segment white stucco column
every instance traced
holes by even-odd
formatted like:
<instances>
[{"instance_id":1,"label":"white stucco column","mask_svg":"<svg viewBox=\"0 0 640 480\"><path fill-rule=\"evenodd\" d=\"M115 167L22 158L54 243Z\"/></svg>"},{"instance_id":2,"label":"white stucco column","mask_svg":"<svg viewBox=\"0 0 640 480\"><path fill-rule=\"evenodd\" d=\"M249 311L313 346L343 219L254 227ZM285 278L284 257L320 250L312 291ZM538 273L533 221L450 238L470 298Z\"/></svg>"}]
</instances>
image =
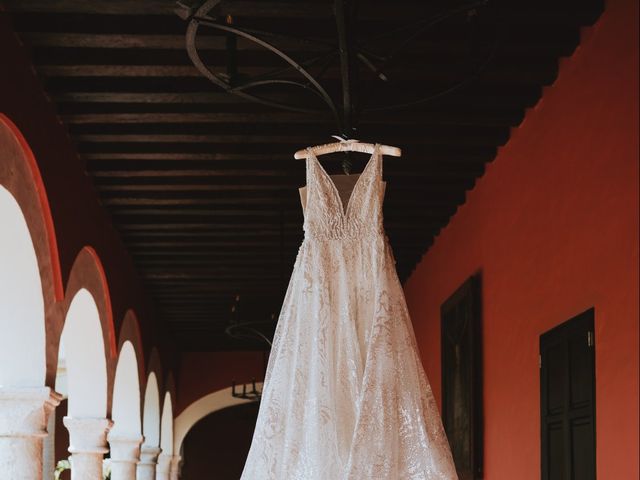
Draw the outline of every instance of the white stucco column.
<instances>
[{"instance_id":1,"label":"white stucco column","mask_svg":"<svg viewBox=\"0 0 640 480\"><path fill-rule=\"evenodd\" d=\"M104 454L108 452L106 437L108 432L112 425L112 421L105 418L76 418L67 416L62 420L69 432L71 475L72 480L102 480L103 460Z\"/></svg>"},{"instance_id":2,"label":"white stucco column","mask_svg":"<svg viewBox=\"0 0 640 480\"><path fill-rule=\"evenodd\" d=\"M181 473L181 468L182 464L181 463L182 457L179 455L173 455L171 459L170 470L170 480L179 480Z\"/></svg>"},{"instance_id":3,"label":"white stucco column","mask_svg":"<svg viewBox=\"0 0 640 480\"><path fill-rule=\"evenodd\" d=\"M0 387L0 474L3 478L21 480L41 480L43 464L43 440L47 433L46 428L49 416L60 402L61 396L48 387L24 387L18 388Z\"/></svg>"},{"instance_id":4,"label":"white stucco column","mask_svg":"<svg viewBox=\"0 0 640 480\"><path fill-rule=\"evenodd\" d=\"M140 457L137 467L137 480L156 480L156 466L161 449L157 447L148 446L143 444L141 448Z\"/></svg>"},{"instance_id":5,"label":"white stucco column","mask_svg":"<svg viewBox=\"0 0 640 480\"><path fill-rule=\"evenodd\" d=\"M173 456L163 453L161 453L158 458L158 462L156 470L156 480L170 480L170 475L171 463Z\"/></svg>"},{"instance_id":6,"label":"white stucco column","mask_svg":"<svg viewBox=\"0 0 640 480\"><path fill-rule=\"evenodd\" d=\"M140 458L140 446L143 440L142 436L136 437L128 437L110 434L108 434L108 441L110 446L111 470L111 480L136 480L136 472L137 464Z\"/></svg>"}]
</instances>

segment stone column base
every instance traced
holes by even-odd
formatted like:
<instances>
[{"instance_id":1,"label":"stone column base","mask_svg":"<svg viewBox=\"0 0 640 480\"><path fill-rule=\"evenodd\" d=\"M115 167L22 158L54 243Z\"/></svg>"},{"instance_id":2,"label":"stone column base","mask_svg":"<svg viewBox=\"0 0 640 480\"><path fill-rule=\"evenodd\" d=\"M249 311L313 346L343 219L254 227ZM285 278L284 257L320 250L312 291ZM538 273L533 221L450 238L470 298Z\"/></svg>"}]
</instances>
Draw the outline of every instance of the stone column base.
<instances>
[{"instance_id":1,"label":"stone column base","mask_svg":"<svg viewBox=\"0 0 640 480\"><path fill-rule=\"evenodd\" d=\"M179 455L175 455L171 457L170 472L170 480L179 480L181 473L182 461L181 463L182 457Z\"/></svg>"},{"instance_id":2,"label":"stone column base","mask_svg":"<svg viewBox=\"0 0 640 480\"><path fill-rule=\"evenodd\" d=\"M110 446L111 456L111 480L136 480L136 469L140 454L140 445L143 440L143 436L134 437L122 436L112 431L108 436L108 441Z\"/></svg>"},{"instance_id":3,"label":"stone column base","mask_svg":"<svg viewBox=\"0 0 640 480\"><path fill-rule=\"evenodd\" d=\"M63 397L48 387L0 387L0 470L2 478L26 480L42 480L43 446L43 439L47 434L46 428L49 415L54 411Z\"/></svg>"},{"instance_id":4,"label":"stone column base","mask_svg":"<svg viewBox=\"0 0 640 480\"><path fill-rule=\"evenodd\" d=\"M156 470L156 480L170 480L170 475L171 463L173 456L163 453L161 453L158 458L158 462Z\"/></svg>"},{"instance_id":5,"label":"stone column base","mask_svg":"<svg viewBox=\"0 0 640 480\"><path fill-rule=\"evenodd\" d=\"M72 480L102 480L103 460L104 454L108 452L106 439L107 433L113 424L111 420L104 418L76 418L67 416L62 420L69 432L70 445L69 450L70 453L71 475Z\"/></svg>"},{"instance_id":6,"label":"stone column base","mask_svg":"<svg viewBox=\"0 0 640 480\"><path fill-rule=\"evenodd\" d=\"M140 458L140 460L137 465L137 480L156 480L156 469L158 457L161 452L160 448L142 444Z\"/></svg>"}]
</instances>

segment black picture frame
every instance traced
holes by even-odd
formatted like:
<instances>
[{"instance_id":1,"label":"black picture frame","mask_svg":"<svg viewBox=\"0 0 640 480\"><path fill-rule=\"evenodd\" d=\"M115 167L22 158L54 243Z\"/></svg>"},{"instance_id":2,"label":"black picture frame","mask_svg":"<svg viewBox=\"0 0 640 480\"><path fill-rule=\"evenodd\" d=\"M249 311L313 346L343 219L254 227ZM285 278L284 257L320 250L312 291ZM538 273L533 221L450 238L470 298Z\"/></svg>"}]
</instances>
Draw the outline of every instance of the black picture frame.
<instances>
[{"instance_id":1,"label":"black picture frame","mask_svg":"<svg viewBox=\"0 0 640 480\"><path fill-rule=\"evenodd\" d=\"M441 306L441 361L442 383L442 417L460 480L475 480L483 478L483 454L482 333L481 306L481 277L479 273L466 280Z\"/></svg>"}]
</instances>

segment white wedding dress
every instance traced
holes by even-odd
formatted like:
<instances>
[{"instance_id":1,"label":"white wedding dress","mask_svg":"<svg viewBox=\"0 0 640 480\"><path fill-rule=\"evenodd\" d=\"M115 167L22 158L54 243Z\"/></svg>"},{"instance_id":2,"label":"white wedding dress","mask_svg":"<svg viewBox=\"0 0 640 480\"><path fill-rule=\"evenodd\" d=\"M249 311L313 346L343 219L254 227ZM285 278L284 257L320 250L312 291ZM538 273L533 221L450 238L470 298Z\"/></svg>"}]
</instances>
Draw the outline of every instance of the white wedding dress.
<instances>
[{"instance_id":1,"label":"white wedding dress","mask_svg":"<svg viewBox=\"0 0 640 480\"><path fill-rule=\"evenodd\" d=\"M397 276L393 254L383 227L382 207L384 192L382 177L382 157L377 145L364 170L358 179L345 208L333 181L310 151L307 160L307 195L304 224L305 236L298 253L277 326L264 382L262 398L253 439L241 480L449 480L457 478L449 446L432 392L421 362L402 287Z\"/></svg>"}]
</instances>

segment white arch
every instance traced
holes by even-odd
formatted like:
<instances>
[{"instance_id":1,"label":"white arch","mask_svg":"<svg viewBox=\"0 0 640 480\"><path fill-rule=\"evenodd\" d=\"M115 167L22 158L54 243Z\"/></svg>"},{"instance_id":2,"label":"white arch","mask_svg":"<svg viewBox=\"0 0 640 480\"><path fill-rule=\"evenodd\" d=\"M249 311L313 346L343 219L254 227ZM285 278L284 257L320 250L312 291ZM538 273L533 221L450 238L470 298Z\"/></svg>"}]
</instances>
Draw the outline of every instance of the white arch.
<instances>
[{"instance_id":1,"label":"white arch","mask_svg":"<svg viewBox=\"0 0 640 480\"><path fill-rule=\"evenodd\" d=\"M69 401L68 406L68 416L80 418L105 418L107 411L107 377L106 362L101 324L97 306L90 292L83 288L78 291L71 302L65 323L61 340L66 358Z\"/></svg>"},{"instance_id":2,"label":"white arch","mask_svg":"<svg viewBox=\"0 0 640 480\"><path fill-rule=\"evenodd\" d=\"M171 396L169 392L166 392L165 395L163 405L161 421L161 429L160 446L164 455L173 455L173 412Z\"/></svg>"},{"instance_id":3,"label":"white arch","mask_svg":"<svg viewBox=\"0 0 640 480\"><path fill-rule=\"evenodd\" d=\"M25 218L17 202L8 190L0 185L0 354L0 387L7 386L19 387L44 385L46 374L46 344L44 300L36 253Z\"/></svg>"},{"instance_id":4,"label":"white arch","mask_svg":"<svg viewBox=\"0 0 640 480\"><path fill-rule=\"evenodd\" d=\"M222 409L250 402L250 400L243 399L232 396L232 386L209 394L197 400L187 407L175 420L174 447L174 452L180 452L185 438L194 425L208 415ZM258 390L262 390L262 383L255 383ZM254 386L247 383L246 387L248 392Z\"/></svg>"},{"instance_id":5,"label":"white arch","mask_svg":"<svg viewBox=\"0 0 640 480\"><path fill-rule=\"evenodd\" d=\"M160 413L159 390L155 373L151 372L148 378L146 387L144 400L143 423L144 445L151 447L160 447Z\"/></svg>"},{"instance_id":6,"label":"white arch","mask_svg":"<svg viewBox=\"0 0 640 480\"><path fill-rule=\"evenodd\" d=\"M132 438L141 437L140 387L139 383L137 359L133 345L130 341L125 341L121 349L116 369L113 394L112 414L112 418L114 425L111 431L111 435Z\"/></svg>"}]
</instances>

